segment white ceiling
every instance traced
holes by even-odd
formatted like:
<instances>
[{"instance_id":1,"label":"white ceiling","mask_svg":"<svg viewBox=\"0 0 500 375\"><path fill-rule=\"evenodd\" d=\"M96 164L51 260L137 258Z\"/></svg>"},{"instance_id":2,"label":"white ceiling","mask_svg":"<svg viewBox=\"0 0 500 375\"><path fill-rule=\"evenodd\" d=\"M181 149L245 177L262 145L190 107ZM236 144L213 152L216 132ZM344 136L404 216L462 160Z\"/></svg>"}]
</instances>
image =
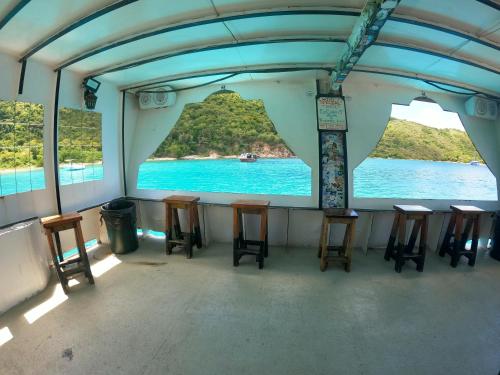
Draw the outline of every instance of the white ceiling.
<instances>
[{"instance_id":1,"label":"white ceiling","mask_svg":"<svg viewBox=\"0 0 500 375\"><path fill-rule=\"evenodd\" d=\"M343 42L349 35L366 0L321 0L315 1L263 0L186 0L182 1L138 0L99 17L67 33L41 49L30 58L41 60L55 68L80 55L130 37L177 25L191 25L121 45L90 56L65 68L88 76L122 65L153 57L164 56L160 60L99 76L121 87L127 87L151 81L211 73L260 69L278 67L334 67L345 45ZM500 91L500 11L475 0L402 0L390 19L383 27L377 42L394 46L372 45L358 62L359 67L381 71L399 72L403 75L431 77L437 80L473 88L497 95ZM39 43L80 19L119 1L115 0L93 0L79 1L57 0L32 0L13 17L0 31L0 50L19 58ZM277 79L278 73L266 74L241 74L231 80L262 79ZM17 4L19 0L2 0L0 4L0 21ZM287 77L315 77L325 75L322 71L303 73L287 73ZM240 17L222 23L217 19L229 16ZM197 83L214 77L194 79ZM301 12L301 14L283 14L287 11ZM190 80L182 80L179 85L189 84ZM311 14L313 10L323 14Z\"/></svg>"}]
</instances>

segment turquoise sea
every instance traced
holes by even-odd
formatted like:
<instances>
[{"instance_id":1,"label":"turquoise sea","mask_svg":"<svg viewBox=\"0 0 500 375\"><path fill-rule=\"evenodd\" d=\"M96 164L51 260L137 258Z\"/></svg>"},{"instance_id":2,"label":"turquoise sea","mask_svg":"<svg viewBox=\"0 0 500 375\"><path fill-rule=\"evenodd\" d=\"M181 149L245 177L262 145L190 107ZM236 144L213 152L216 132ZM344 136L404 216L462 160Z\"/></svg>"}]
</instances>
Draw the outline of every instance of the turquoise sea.
<instances>
[{"instance_id":1,"label":"turquoise sea","mask_svg":"<svg viewBox=\"0 0 500 375\"><path fill-rule=\"evenodd\" d=\"M138 189L153 189L260 194L275 194L305 196L311 196L311 169L299 159L260 159L254 163L242 163L235 159L203 160L159 161L142 163L139 172ZM405 198L438 199L492 200L497 200L496 179L486 166L472 166L467 164L429 161L368 158L354 170L354 196L361 198ZM29 171L0 173L0 196L45 188L45 180L42 168ZM83 171L70 171L65 168L60 168L60 177L63 185L87 181L103 179L103 165L87 166Z\"/></svg>"}]
</instances>

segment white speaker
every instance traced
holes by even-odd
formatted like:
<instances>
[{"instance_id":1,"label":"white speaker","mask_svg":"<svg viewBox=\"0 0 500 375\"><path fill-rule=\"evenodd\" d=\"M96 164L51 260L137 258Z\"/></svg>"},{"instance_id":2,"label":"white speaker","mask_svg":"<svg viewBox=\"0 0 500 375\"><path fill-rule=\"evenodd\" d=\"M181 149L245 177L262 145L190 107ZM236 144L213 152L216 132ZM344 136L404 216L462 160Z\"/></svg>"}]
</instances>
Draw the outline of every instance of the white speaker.
<instances>
[{"instance_id":1,"label":"white speaker","mask_svg":"<svg viewBox=\"0 0 500 375\"><path fill-rule=\"evenodd\" d=\"M465 107L467 115L490 120L495 120L498 115L498 106L496 101L490 100L477 96L473 96L467 100L465 104Z\"/></svg>"},{"instance_id":2,"label":"white speaker","mask_svg":"<svg viewBox=\"0 0 500 375\"><path fill-rule=\"evenodd\" d=\"M167 107L174 105L176 100L176 92L166 92L172 89L169 87L165 87L163 88L154 90L154 92L144 92L139 94L139 105L141 110L152 109Z\"/></svg>"}]
</instances>

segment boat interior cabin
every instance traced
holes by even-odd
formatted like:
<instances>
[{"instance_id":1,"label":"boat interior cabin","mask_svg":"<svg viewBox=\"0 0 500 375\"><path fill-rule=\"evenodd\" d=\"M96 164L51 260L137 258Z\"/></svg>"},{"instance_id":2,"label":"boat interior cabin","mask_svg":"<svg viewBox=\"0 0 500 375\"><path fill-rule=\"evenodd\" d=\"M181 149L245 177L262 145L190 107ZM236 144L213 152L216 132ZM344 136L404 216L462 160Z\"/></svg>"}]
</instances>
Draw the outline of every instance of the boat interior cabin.
<instances>
[{"instance_id":1,"label":"boat interior cabin","mask_svg":"<svg viewBox=\"0 0 500 375\"><path fill-rule=\"evenodd\" d=\"M498 181L500 174L500 0L85 0L1 0L0 5L0 374L499 374L500 368L500 213Z\"/></svg>"}]
</instances>

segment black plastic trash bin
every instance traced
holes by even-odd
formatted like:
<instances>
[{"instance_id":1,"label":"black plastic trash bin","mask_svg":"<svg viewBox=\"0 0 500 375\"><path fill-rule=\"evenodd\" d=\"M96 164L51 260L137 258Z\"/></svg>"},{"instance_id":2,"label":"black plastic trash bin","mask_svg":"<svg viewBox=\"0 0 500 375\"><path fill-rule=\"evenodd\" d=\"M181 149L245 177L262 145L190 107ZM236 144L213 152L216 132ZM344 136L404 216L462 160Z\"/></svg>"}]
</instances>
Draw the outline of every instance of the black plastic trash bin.
<instances>
[{"instance_id":1,"label":"black plastic trash bin","mask_svg":"<svg viewBox=\"0 0 500 375\"><path fill-rule=\"evenodd\" d=\"M494 236L492 249L490 251L490 256L495 259L499 261L500 261L500 211L497 211L495 217Z\"/></svg>"},{"instance_id":2,"label":"black plastic trash bin","mask_svg":"<svg viewBox=\"0 0 500 375\"><path fill-rule=\"evenodd\" d=\"M110 246L113 253L122 254L134 251L138 248L138 242L136 222L136 214L135 203L124 199L116 199L106 204L101 207L101 215L105 222L110 242Z\"/></svg>"}]
</instances>

